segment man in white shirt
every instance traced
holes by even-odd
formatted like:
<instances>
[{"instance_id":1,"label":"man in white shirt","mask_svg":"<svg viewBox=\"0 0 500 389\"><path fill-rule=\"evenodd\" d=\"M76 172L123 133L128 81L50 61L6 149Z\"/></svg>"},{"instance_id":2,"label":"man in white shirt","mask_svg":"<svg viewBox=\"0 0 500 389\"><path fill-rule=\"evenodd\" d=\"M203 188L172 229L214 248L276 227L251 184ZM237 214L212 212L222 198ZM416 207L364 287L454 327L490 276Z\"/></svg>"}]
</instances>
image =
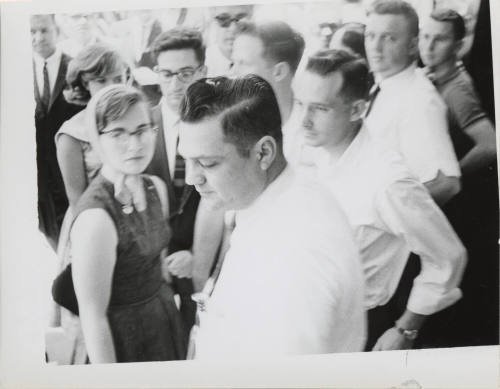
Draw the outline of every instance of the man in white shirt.
<instances>
[{"instance_id":1,"label":"man in white shirt","mask_svg":"<svg viewBox=\"0 0 500 389\"><path fill-rule=\"evenodd\" d=\"M319 52L309 58L304 72L298 75L294 85L295 109L293 116L300 122L300 141L315 152L307 159L314 162L313 169L306 169L307 173L315 175L331 189L345 212L354 230L364 268L366 284L364 305L368 312L369 335L367 349L390 350L411 348L425 317L450 306L462 296L458 287L466 261L466 253L461 243L445 217L421 183L409 172L400 155L374 139L363 123L369 76L365 61L345 51L328 50ZM394 295L411 250L421 256L421 272L414 282L405 312L390 317L388 312L377 313ZM292 158L300 165L300 155L294 154Z\"/></svg>"},{"instance_id":2,"label":"man in white shirt","mask_svg":"<svg viewBox=\"0 0 500 389\"><path fill-rule=\"evenodd\" d=\"M188 88L181 110L180 151L186 160L188 182L194 185L203 198L236 211L236 223L215 289L200 316L200 325L196 341L196 359L275 356L302 354L361 351L365 340L365 320L362 303L363 295L363 276L351 229L333 197L324 186L298 177L288 166L282 151L281 117L277 101L270 85L259 76L250 75L237 79L218 78L197 81Z\"/></svg>"},{"instance_id":3,"label":"man in white shirt","mask_svg":"<svg viewBox=\"0 0 500 389\"><path fill-rule=\"evenodd\" d=\"M365 33L365 44L368 61L374 74L376 83L371 93L371 102L368 107L366 121L369 131L377 138L386 140L390 147L400 152L411 171L427 188L436 202L442 205L460 191L460 170L447 129L446 106L430 81L416 67L415 61L418 51L418 17L411 5L401 0L376 0L369 8Z\"/></svg>"},{"instance_id":4,"label":"man in white shirt","mask_svg":"<svg viewBox=\"0 0 500 389\"><path fill-rule=\"evenodd\" d=\"M159 104L152 109L153 120L159 128L154 156L147 172L163 179L167 185L169 205L170 222L173 234L169 244L168 268L174 276L174 286L181 299L181 311L188 331L194 323L196 306L190 296L194 291L192 280L193 257L192 250L194 235L194 227L200 199L194 187L185 183L185 167L183 158L178 154L179 128L179 107L185 91L190 83L205 76L206 68L204 64L205 56L205 48L200 31L188 28L182 27L172 29L159 35L152 45L157 61L157 65L154 69L158 76L162 97Z\"/></svg>"},{"instance_id":5,"label":"man in white shirt","mask_svg":"<svg viewBox=\"0 0 500 389\"><path fill-rule=\"evenodd\" d=\"M58 37L58 28L55 22L54 15L33 15L30 20L33 54L34 82L34 91L36 104L35 117L37 156L39 228L47 237L51 245L55 250L58 240L59 232L68 203L60 170L57 161L54 137L62 124L83 108L69 103L64 99L63 91L66 86L65 78L68 64L71 58L61 52L56 45Z\"/></svg>"},{"instance_id":6,"label":"man in white shirt","mask_svg":"<svg viewBox=\"0 0 500 389\"><path fill-rule=\"evenodd\" d=\"M231 58L235 37L238 30L238 25L240 21L251 19L253 14L253 5L234 5L230 6L219 6L210 8L210 12L212 19L211 27L215 36L215 44L208 45L206 55L207 74L209 77L222 76L227 76L231 70L232 62Z\"/></svg>"}]
</instances>

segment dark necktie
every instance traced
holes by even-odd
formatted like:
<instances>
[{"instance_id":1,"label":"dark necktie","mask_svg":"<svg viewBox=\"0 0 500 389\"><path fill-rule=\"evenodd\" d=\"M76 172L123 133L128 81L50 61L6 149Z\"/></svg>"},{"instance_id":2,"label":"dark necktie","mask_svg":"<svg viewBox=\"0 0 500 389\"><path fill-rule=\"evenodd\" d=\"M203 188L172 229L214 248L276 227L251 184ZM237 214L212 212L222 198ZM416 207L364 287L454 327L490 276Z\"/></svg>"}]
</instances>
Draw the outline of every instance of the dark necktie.
<instances>
[{"instance_id":1,"label":"dark necktie","mask_svg":"<svg viewBox=\"0 0 500 389\"><path fill-rule=\"evenodd\" d=\"M50 87L48 71L47 67L47 63L45 60L43 70L43 91L41 99L42 104L46 112L47 111L48 111L50 99Z\"/></svg>"},{"instance_id":2,"label":"dark necktie","mask_svg":"<svg viewBox=\"0 0 500 389\"><path fill-rule=\"evenodd\" d=\"M179 200L182 196L183 191L185 186L185 161L183 157L178 153L179 138L177 138L176 152L174 170L173 184L174 188L174 193L177 200Z\"/></svg>"},{"instance_id":3,"label":"dark necktie","mask_svg":"<svg viewBox=\"0 0 500 389\"><path fill-rule=\"evenodd\" d=\"M234 230L236 224L235 221L235 211L228 211L225 216L223 234L221 246L218 257L217 262L211 277L216 281L220 273L221 268L226 255L229 249L230 245L230 241L231 235Z\"/></svg>"},{"instance_id":4,"label":"dark necktie","mask_svg":"<svg viewBox=\"0 0 500 389\"><path fill-rule=\"evenodd\" d=\"M369 114L372 108L376 98L380 91L380 86L377 84L375 84L370 91L369 96L369 98L365 115L365 119Z\"/></svg>"}]
</instances>

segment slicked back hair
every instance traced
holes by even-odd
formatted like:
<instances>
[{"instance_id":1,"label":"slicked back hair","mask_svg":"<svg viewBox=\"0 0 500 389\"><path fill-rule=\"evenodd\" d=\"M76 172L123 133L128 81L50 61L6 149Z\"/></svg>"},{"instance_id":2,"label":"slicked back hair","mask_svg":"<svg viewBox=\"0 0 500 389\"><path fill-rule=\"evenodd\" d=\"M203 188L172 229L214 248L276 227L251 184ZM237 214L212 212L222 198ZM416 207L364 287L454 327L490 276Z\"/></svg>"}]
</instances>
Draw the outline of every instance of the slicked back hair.
<instances>
[{"instance_id":1,"label":"slicked back hair","mask_svg":"<svg viewBox=\"0 0 500 389\"><path fill-rule=\"evenodd\" d=\"M268 82L256 75L251 74L245 76L231 79L224 77L207 78L199 80L189 86L181 103L180 114L181 121L189 123L196 123L208 118L219 116L225 142L234 144L242 157L249 157L251 148L262 138L267 135L272 136L281 147L282 143L281 118L279 107L274 92Z\"/></svg>"},{"instance_id":2,"label":"slicked back hair","mask_svg":"<svg viewBox=\"0 0 500 389\"><path fill-rule=\"evenodd\" d=\"M400 15L404 17L407 21L410 33L412 37L417 37L419 33L419 20L418 15L412 5L407 2L403 0L375 0L369 8L367 12L368 16L372 14L385 15Z\"/></svg>"},{"instance_id":3,"label":"slicked back hair","mask_svg":"<svg viewBox=\"0 0 500 389\"><path fill-rule=\"evenodd\" d=\"M342 76L342 85L339 94L347 101L352 101L360 99L367 99L369 88L369 73L367 64L365 60L359 56L355 55L343 50L330 49L316 52L307 60L306 71L312 72L325 77L335 72L339 72Z\"/></svg>"},{"instance_id":4,"label":"slicked back hair","mask_svg":"<svg viewBox=\"0 0 500 389\"><path fill-rule=\"evenodd\" d=\"M160 34L153 43L152 48L156 60L161 52L172 50L192 49L194 52L197 59L202 66L205 61L205 52L206 50L201 32L194 28L182 27L176 27Z\"/></svg>"},{"instance_id":5,"label":"slicked back hair","mask_svg":"<svg viewBox=\"0 0 500 389\"><path fill-rule=\"evenodd\" d=\"M434 20L442 22L447 22L451 23L453 30L454 35L454 39L458 41L463 39L466 33L466 29L464 20L461 15L457 12L451 9L440 9L432 12L430 16Z\"/></svg>"},{"instance_id":6,"label":"slicked back hair","mask_svg":"<svg viewBox=\"0 0 500 389\"><path fill-rule=\"evenodd\" d=\"M264 49L263 57L274 62L286 62L290 67L293 75L294 74L302 57L305 44L302 35L291 28L287 23L280 21L270 21L261 23L243 22L240 23L238 33L240 35L244 34L256 37L263 43Z\"/></svg>"}]
</instances>

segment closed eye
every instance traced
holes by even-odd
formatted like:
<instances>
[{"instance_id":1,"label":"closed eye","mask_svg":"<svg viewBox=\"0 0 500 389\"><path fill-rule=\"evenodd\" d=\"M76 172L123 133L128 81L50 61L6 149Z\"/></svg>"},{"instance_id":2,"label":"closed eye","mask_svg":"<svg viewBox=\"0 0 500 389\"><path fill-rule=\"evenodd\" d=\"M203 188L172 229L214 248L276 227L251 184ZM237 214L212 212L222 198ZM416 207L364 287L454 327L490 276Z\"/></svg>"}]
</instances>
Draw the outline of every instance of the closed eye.
<instances>
[{"instance_id":1,"label":"closed eye","mask_svg":"<svg viewBox=\"0 0 500 389\"><path fill-rule=\"evenodd\" d=\"M218 164L216 161L198 161L198 162L201 167L206 169L214 167Z\"/></svg>"}]
</instances>

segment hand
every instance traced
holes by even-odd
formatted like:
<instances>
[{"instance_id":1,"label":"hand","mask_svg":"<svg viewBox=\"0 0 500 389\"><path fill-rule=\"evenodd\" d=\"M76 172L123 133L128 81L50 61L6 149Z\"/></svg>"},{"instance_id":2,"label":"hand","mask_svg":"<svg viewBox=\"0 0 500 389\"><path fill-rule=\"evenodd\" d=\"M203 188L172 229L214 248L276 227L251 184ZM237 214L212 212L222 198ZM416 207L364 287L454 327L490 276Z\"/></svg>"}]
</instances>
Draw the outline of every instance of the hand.
<instances>
[{"instance_id":1,"label":"hand","mask_svg":"<svg viewBox=\"0 0 500 389\"><path fill-rule=\"evenodd\" d=\"M411 349L413 345L413 340L408 339L402 334L394 327L392 327L385 332L377 341L372 351L381 351L398 350L402 350Z\"/></svg>"},{"instance_id":2,"label":"hand","mask_svg":"<svg viewBox=\"0 0 500 389\"><path fill-rule=\"evenodd\" d=\"M168 269L171 274L179 278L191 278L193 270L193 257L192 253L188 250L181 250L183 251L178 251L170 255L166 258L168 265Z\"/></svg>"}]
</instances>

